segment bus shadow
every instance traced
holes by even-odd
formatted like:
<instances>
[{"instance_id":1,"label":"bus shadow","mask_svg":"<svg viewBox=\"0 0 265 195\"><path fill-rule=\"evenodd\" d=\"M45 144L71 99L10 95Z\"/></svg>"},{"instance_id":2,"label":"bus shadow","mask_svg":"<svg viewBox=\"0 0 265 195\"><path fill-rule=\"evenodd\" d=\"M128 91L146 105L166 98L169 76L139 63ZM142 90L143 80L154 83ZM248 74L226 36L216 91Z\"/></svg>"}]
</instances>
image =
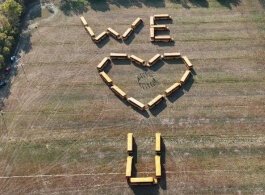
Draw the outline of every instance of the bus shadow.
<instances>
[{"instance_id":1,"label":"bus shadow","mask_svg":"<svg viewBox=\"0 0 265 195\"><path fill-rule=\"evenodd\" d=\"M153 44L158 46L161 47L171 47L175 46L175 41L173 40L174 41L166 42L152 42Z\"/></svg>"},{"instance_id":2,"label":"bus shadow","mask_svg":"<svg viewBox=\"0 0 265 195\"><path fill-rule=\"evenodd\" d=\"M161 178L159 182L160 187L164 190L168 189L167 188L166 172L165 168L166 158L166 148L163 137L161 137L161 168L162 174Z\"/></svg>"},{"instance_id":3,"label":"bus shadow","mask_svg":"<svg viewBox=\"0 0 265 195\"><path fill-rule=\"evenodd\" d=\"M159 104L150 109L149 110L152 115L155 116L159 115L162 111L166 109L167 106L166 101L164 98Z\"/></svg>"},{"instance_id":4,"label":"bus shadow","mask_svg":"<svg viewBox=\"0 0 265 195\"><path fill-rule=\"evenodd\" d=\"M130 187L135 195L158 195L159 193L159 186L157 185L141 186L134 186L130 185Z\"/></svg>"},{"instance_id":5,"label":"bus shadow","mask_svg":"<svg viewBox=\"0 0 265 195\"><path fill-rule=\"evenodd\" d=\"M100 48L104 47L110 40L110 37L108 36L107 35L104 39L97 43L96 44L97 47Z\"/></svg>"},{"instance_id":6,"label":"bus shadow","mask_svg":"<svg viewBox=\"0 0 265 195\"><path fill-rule=\"evenodd\" d=\"M130 65L131 64L131 60L129 59L113 59L111 60L114 65Z\"/></svg>"},{"instance_id":7,"label":"bus shadow","mask_svg":"<svg viewBox=\"0 0 265 195\"><path fill-rule=\"evenodd\" d=\"M165 65L165 64L164 60L161 59L158 61L153 65L149 68L149 69L153 71L157 71Z\"/></svg>"},{"instance_id":8,"label":"bus shadow","mask_svg":"<svg viewBox=\"0 0 265 195\"><path fill-rule=\"evenodd\" d=\"M128 45L134 40L135 36L135 35L132 31L131 35L126 39L122 41L127 45Z\"/></svg>"}]
</instances>

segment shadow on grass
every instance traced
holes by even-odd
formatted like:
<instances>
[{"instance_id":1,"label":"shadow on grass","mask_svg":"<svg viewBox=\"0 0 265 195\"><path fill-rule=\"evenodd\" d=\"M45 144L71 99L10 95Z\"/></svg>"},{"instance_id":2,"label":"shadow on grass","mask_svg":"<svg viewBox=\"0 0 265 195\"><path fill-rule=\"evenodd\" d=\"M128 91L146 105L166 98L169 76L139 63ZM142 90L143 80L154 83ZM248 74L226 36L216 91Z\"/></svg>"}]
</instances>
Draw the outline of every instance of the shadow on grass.
<instances>
[{"instance_id":1,"label":"shadow on grass","mask_svg":"<svg viewBox=\"0 0 265 195\"><path fill-rule=\"evenodd\" d=\"M260 2L260 3L265 10L265 0L259 0Z\"/></svg>"},{"instance_id":2,"label":"shadow on grass","mask_svg":"<svg viewBox=\"0 0 265 195\"><path fill-rule=\"evenodd\" d=\"M87 11L89 9L91 9L97 11L105 12L110 10L110 6L113 5L120 7L128 8L133 6L136 7L141 8L145 6L146 7L155 7L153 8L165 7L165 0L130 0L132 1L126 0L61 0L60 4L60 8L64 13L66 15L80 14ZM173 3L174 3L178 4L187 9L189 9L193 7L196 7L209 8L209 4L208 0L169 0ZM232 9L232 6L236 6L240 5L241 1L242 0L215 0L217 1L223 6L228 7L226 8ZM260 0L260 1L264 6L264 0Z\"/></svg>"},{"instance_id":3,"label":"shadow on grass","mask_svg":"<svg viewBox=\"0 0 265 195\"><path fill-rule=\"evenodd\" d=\"M232 9L232 6L239 6L241 4L241 0L217 0L221 5L226 7L230 9Z\"/></svg>"},{"instance_id":4,"label":"shadow on grass","mask_svg":"<svg viewBox=\"0 0 265 195\"><path fill-rule=\"evenodd\" d=\"M0 70L0 81L4 81L5 85L1 86L0 89L0 110L2 110L5 105L4 104L4 99L8 98L11 93L10 92L10 91L12 84L11 82L13 77L17 76L19 60L21 56L21 53L27 53L31 51L32 47L31 38L31 34L34 29L31 31L27 28L29 28L30 20L32 20L36 18L41 16L41 5L40 0L37 0L32 3L27 3L26 6L24 13L21 20L21 25L20 34L21 35L16 38L17 43L13 48L11 56L15 56L17 58L16 59L12 61L11 59L6 62L6 66L4 69ZM21 67L23 72L26 80L28 81L26 73L22 65Z\"/></svg>"}]
</instances>

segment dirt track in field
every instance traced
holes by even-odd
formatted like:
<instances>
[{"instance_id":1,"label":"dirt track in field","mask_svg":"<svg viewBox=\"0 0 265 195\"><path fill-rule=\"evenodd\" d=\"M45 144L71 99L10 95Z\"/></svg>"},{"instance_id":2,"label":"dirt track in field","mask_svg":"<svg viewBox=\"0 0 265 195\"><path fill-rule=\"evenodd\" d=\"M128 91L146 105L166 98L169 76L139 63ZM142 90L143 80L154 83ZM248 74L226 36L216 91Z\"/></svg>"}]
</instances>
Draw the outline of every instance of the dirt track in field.
<instances>
[{"instance_id":1,"label":"dirt track in field","mask_svg":"<svg viewBox=\"0 0 265 195\"><path fill-rule=\"evenodd\" d=\"M211 193L232 194L236 193L263 194L265 189L265 162L264 153L265 136L264 132L265 120L265 78L264 69L265 49L264 9L258 0L243 0L238 6L226 7L214 0L209 0L208 8L195 6L188 9L170 1L149 4L138 1L131 6L121 2L116 4L92 4L92 8L83 14L97 35L110 26L122 34L136 17L142 17L144 24L131 39L129 44L120 43L111 38L107 39L103 44L95 45L91 40L81 24L78 15L66 16L60 11L48 20L46 16L36 19L30 23L38 26L38 30L32 31L30 51L22 54L20 61L23 65L18 67L18 74L13 78L10 94L5 101L4 113L1 119L0 174L0 194L39 193L84 194L173 194ZM184 87L156 109L143 113L136 111L115 96L100 78L96 69L97 64L111 52L125 52L136 55L147 60L157 53L171 52L175 51L188 56L194 66L193 76ZM159 63L154 69L144 70L132 64L112 64L109 74L117 84L130 95L146 103L181 77L185 69L184 63L167 61ZM136 166L139 176L154 175L154 132L161 132L165 143L164 176L159 185L154 187L142 187L130 188L125 180L126 136L127 132L133 132L137 143L137 162ZM168 12L173 18L173 22L168 24L171 36L176 40L174 44L153 45L149 41L149 15ZM152 74L159 84L147 89L142 89L137 82L138 76L145 72Z\"/></svg>"}]
</instances>

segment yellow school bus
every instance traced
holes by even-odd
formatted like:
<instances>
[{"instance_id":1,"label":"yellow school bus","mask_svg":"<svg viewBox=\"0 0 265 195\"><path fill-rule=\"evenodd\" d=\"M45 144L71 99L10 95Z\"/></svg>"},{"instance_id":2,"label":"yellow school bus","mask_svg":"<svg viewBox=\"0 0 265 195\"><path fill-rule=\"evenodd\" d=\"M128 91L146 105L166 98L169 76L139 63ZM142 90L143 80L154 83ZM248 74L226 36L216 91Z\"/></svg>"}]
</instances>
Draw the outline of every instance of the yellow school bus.
<instances>
[{"instance_id":1,"label":"yellow school bus","mask_svg":"<svg viewBox=\"0 0 265 195\"><path fill-rule=\"evenodd\" d=\"M142 20L139 16L131 25L131 26L133 29L137 28L137 27L142 21Z\"/></svg>"},{"instance_id":2,"label":"yellow school bus","mask_svg":"<svg viewBox=\"0 0 265 195\"><path fill-rule=\"evenodd\" d=\"M126 171L126 177L127 179L131 177L132 175L132 167L133 157L131 156L127 156Z\"/></svg>"},{"instance_id":3,"label":"yellow school bus","mask_svg":"<svg viewBox=\"0 0 265 195\"><path fill-rule=\"evenodd\" d=\"M168 14L158 14L154 15L154 17L155 21L157 19L172 19L170 15Z\"/></svg>"},{"instance_id":4,"label":"yellow school bus","mask_svg":"<svg viewBox=\"0 0 265 195\"><path fill-rule=\"evenodd\" d=\"M126 94L126 93L117 86L116 85L112 85L114 86L111 86L111 90L118 96L123 99L125 99L127 95Z\"/></svg>"},{"instance_id":5,"label":"yellow school bus","mask_svg":"<svg viewBox=\"0 0 265 195\"><path fill-rule=\"evenodd\" d=\"M152 177L137 177L135 178L131 177L129 181L131 182L128 184L133 185L150 185L157 184L157 179Z\"/></svg>"},{"instance_id":6,"label":"yellow school bus","mask_svg":"<svg viewBox=\"0 0 265 195\"><path fill-rule=\"evenodd\" d=\"M113 59L128 59L128 55L125 53L110 53L110 58Z\"/></svg>"},{"instance_id":7,"label":"yellow school bus","mask_svg":"<svg viewBox=\"0 0 265 195\"><path fill-rule=\"evenodd\" d=\"M148 66L150 67L156 63L161 57L161 55L159 54L157 54L153 56L148 62Z\"/></svg>"},{"instance_id":8,"label":"yellow school bus","mask_svg":"<svg viewBox=\"0 0 265 195\"><path fill-rule=\"evenodd\" d=\"M159 154L161 153L161 133L156 133L155 135L156 139L156 143L155 148L156 153Z\"/></svg>"},{"instance_id":9,"label":"yellow school bus","mask_svg":"<svg viewBox=\"0 0 265 195\"><path fill-rule=\"evenodd\" d=\"M95 37L95 35L92 29L90 28L92 27L86 26L85 27L85 28L88 34L93 38Z\"/></svg>"},{"instance_id":10,"label":"yellow school bus","mask_svg":"<svg viewBox=\"0 0 265 195\"><path fill-rule=\"evenodd\" d=\"M128 133L127 136L127 153L130 155L133 151L133 133Z\"/></svg>"},{"instance_id":11,"label":"yellow school bus","mask_svg":"<svg viewBox=\"0 0 265 195\"><path fill-rule=\"evenodd\" d=\"M104 38L108 36L108 33L105 31L104 31L95 38L94 39L95 42L97 43L104 39Z\"/></svg>"},{"instance_id":12,"label":"yellow school bus","mask_svg":"<svg viewBox=\"0 0 265 195\"><path fill-rule=\"evenodd\" d=\"M170 29L166 26L168 25L153 25L150 27L152 27L156 30L168 30Z\"/></svg>"},{"instance_id":13,"label":"yellow school bus","mask_svg":"<svg viewBox=\"0 0 265 195\"><path fill-rule=\"evenodd\" d=\"M127 99L130 104L139 109L143 111L144 109L145 111L145 105L134 98L132 97L131 97Z\"/></svg>"},{"instance_id":14,"label":"yellow school bus","mask_svg":"<svg viewBox=\"0 0 265 195\"><path fill-rule=\"evenodd\" d=\"M153 27L150 27L150 41L154 41L155 37L155 32Z\"/></svg>"},{"instance_id":15,"label":"yellow school bus","mask_svg":"<svg viewBox=\"0 0 265 195\"><path fill-rule=\"evenodd\" d=\"M81 15L80 19L83 25L85 26L89 25L88 24L84 17L82 16Z\"/></svg>"},{"instance_id":16,"label":"yellow school bus","mask_svg":"<svg viewBox=\"0 0 265 195\"><path fill-rule=\"evenodd\" d=\"M162 173L161 168L161 159L160 155L156 155L155 158L155 172L156 178L161 178Z\"/></svg>"},{"instance_id":17,"label":"yellow school bus","mask_svg":"<svg viewBox=\"0 0 265 195\"><path fill-rule=\"evenodd\" d=\"M110 61L111 60L107 57L106 57L98 64L97 68L100 72L103 68L104 70L104 68Z\"/></svg>"},{"instance_id":18,"label":"yellow school bus","mask_svg":"<svg viewBox=\"0 0 265 195\"><path fill-rule=\"evenodd\" d=\"M131 61L132 61L140 65L144 65L143 66L145 65L145 61L142 59L134 55L131 55L130 57Z\"/></svg>"},{"instance_id":19,"label":"yellow school bus","mask_svg":"<svg viewBox=\"0 0 265 195\"><path fill-rule=\"evenodd\" d=\"M189 77L191 73L191 71L190 70L186 70L182 77L180 81L181 84L184 84L187 80Z\"/></svg>"},{"instance_id":20,"label":"yellow school bus","mask_svg":"<svg viewBox=\"0 0 265 195\"><path fill-rule=\"evenodd\" d=\"M154 39L154 41L167 42L173 41L173 39L168 35L158 35L160 36L155 36Z\"/></svg>"},{"instance_id":21,"label":"yellow school bus","mask_svg":"<svg viewBox=\"0 0 265 195\"><path fill-rule=\"evenodd\" d=\"M164 98L164 96L163 95L159 95L157 96L147 104L150 109L154 107L154 106L159 104Z\"/></svg>"},{"instance_id":22,"label":"yellow school bus","mask_svg":"<svg viewBox=\"0 0 265 195\"><path fill-rule=\"evenodd\" d=\"M178 90L181 86L181 84L179 83L174 83L174 84L165 90L165 95L167 96L171 95L174 91Z\"/></svg>"},{"instance_id":23,"label":"yellow school bus","mask_svg":"<svg viewBox=\"0 0 265 195\"><path fill-rule=\"evenodd\" d=\"M185 63L187 68L190 69L194 68L193 67L192 63L190 61L186 56L182 56L182 60L183 59Z\"/></svg>"},{"instance_id":24,"label":"yellow school bus","mask_svg":"<svg viewBox=\"0 0 265 195\"><path fill-rule=\"evenodd\" d=\"M113 29L109 27L108 29L107 27L107 32L108 30L109 34L113 36L114 38L119 39L121 38L120 34Z\"/></svg>"},{"instance_id":25,"label":"yellow school bus","mask_svg":"<svg viewBox=\"0 0 265 195\"><path fill-rule=\"evenodd\" d=\"M99 73L101 77L108 85L112 85L113 82L111 78L103 71Z\"/></svg>"},{"instance_id":26,"label":"yellow school bus","mask_svg":"<svg viewBox=\"0 0 265 195\"><path fill-rule=\"evenodd\" d=\"M133 31L133 28L129 27L131 28L129 28L123 33L122 38L125 40L130 36Z\"/></svg>"},{"instance_id":27,"label":"yellow school bus","mask_svg":"<svg viewBox=\"0 0 265 195\"><path fill-rule=\"evenodd\" d=\"M153 16L150 16L150 26L155 25L154 18Z\"/></svg>"},{"instance_id":28,"label":"yellow school bus","mask_svg":"<svg viewBox=\"0 0 265 195\"><path fill-rule=\"evenodd\" d=\"M163 58L165 59L169 59L180 58L181 57L180 53L176 52L172 52L174 53L164 53Z\"/></svg>"}]
</instances>

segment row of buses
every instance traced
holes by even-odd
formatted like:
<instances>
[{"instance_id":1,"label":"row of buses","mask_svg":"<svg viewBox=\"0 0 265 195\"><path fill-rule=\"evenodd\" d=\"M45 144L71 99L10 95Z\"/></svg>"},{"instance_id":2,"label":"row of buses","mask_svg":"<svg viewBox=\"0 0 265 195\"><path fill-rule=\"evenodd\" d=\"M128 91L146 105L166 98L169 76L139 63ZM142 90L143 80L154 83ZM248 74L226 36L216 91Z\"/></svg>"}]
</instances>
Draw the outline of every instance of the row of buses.
<instances>
[{"instance_id":1,"label":"row of buses","mask_svg":"<svg viewBox=\"0 0 265 195\"><path fill-rule=\"evenodd\" d=\"M109 35L116 39L117 40L122 40L120 39L126 40L139 25L143 22L141 18L138 17L131 25L122 35L120 34L112 28L110 27L105 31L104 31L97 36L96 36L91 27L89 27L87 22L83 16L80 17L81 22L83 25L85 29L90 36L92 40L96 43L98 43Z\"/></svg>"},{"instance_id":2,"label":"row of buses","mask_svg":"<svg viewBox=\"0 0 265 195\"><path fill-rule=\"evenodd\" d=\"M159 20L163 19L170 20L172 19L170 15L168 14L158 14L156 15L150 16L150 41L153 42L168 42L173 41L173 40L170 35L157 35L156 31L169 31L169 27L168 29L167 25L161 24L156 24L156 21Z\"/></svg>"},{"instance_id":3,"label":"row of buses","mask_svg":"<svg viewBox=\"0 0 265 195\"><path fill-rule=\"evenodd\" d=\"M110 53L110 57L105 57L97 66L97 68L99 72L99 74L104 81L117 96L122 99L126 100L134 107L142 111L149 108L150 109L154 108L157 105L161 102L167 97L171 95L172 93L181 88L182 85L186 83L191 74L191 69L194 67L186 56L181 56L179 52L174 52L172 53L164 53L163 55L159 54L154 55L147 63L142 59L134 55L129 56L125 53ZM132 97L127 97L127 94L120 88L117 85L113 84L113 81L104 70L105 67L111 63L111 60L120 59L129 59L134 62L141 65L150 67L152 66L161 59L174 59L176 58L180 58L185 62L187 69L184 73L179 82L177 82L172 85L164 91L164 94L160 94L150 101L146 105L136 99Z\"/></svg>"},{"instance_id":4,"label":"row of buses","mask_svg":"<svg viewBox=\"0 0 265 195\"><path fill-rule=\"evenodd\" d=\"M161 166L161 133L156 133L155 136L156 140L155 145L155 150L156 154L155 157L155 177L132 177L133 158L134 146L134 140L133 133L128 133L127 136L127 153L128 153L126 165L126 173L125 171L126 178L129 184L132 185L148 185L157 184L162 175Z\"/></svg>"}]
</instances>

